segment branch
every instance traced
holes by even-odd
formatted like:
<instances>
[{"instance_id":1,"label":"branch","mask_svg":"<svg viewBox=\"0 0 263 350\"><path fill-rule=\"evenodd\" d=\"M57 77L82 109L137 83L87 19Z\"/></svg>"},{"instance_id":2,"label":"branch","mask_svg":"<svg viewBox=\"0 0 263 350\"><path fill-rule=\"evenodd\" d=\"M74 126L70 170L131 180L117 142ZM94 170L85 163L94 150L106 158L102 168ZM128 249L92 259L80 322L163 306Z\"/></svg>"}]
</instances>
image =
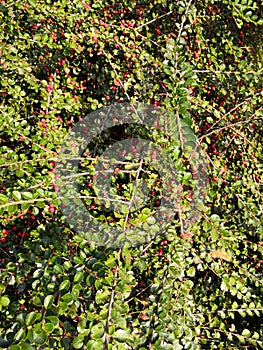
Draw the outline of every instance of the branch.
<instances>
[{"instance_id":1,"label":"branch","mask_svg":"<svg viewBox=\"0 0 263 350\"><path fill-rule=\"evenodd\" d=\"M109 350L109 340L110 336L109 333L109 329L111 321L112 315L112 311L114 300L115 293L115 289L117 285L118 272L120 267L120 260L122 249L123 248L119 248L118 255L118 263L115 270L114 276L114 280L113 285L111 290L109 306L108 313L105 330L105 350Z\"/></svg>"}]
</instances>

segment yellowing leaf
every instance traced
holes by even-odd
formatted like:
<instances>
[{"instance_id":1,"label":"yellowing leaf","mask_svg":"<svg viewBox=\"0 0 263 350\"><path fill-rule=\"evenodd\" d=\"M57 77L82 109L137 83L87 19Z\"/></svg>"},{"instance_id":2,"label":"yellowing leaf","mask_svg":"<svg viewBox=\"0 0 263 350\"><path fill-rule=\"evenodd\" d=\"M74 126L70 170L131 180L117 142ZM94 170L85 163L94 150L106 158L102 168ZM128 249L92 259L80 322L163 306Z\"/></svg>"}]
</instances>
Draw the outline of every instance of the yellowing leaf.
<instances>
[{"instance_id":1,"label":"yellowing leaf","mask_svg":"<svg viewBox=\"0 0 263 350\"><path fill-rule=\"evenodd\" d=\"M227 261L231 261L231 256L227 253L223 251L215 250L217 251L214 251L210 252L211 257L213 258L217 258L222 259Z\"/></svg>"}]
</instances>

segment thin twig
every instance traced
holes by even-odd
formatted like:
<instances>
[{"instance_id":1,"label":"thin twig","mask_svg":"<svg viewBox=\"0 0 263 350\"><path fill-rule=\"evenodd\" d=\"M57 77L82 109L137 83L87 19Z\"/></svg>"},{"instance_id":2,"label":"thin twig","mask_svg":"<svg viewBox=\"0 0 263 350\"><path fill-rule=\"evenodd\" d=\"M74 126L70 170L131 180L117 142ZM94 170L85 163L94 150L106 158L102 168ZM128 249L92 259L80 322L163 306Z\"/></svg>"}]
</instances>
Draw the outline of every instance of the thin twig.
<instances>
[{"instance_id":1,"label":"thin twig","mask_svg":"<svg viewBox=\"0 0 263 350\"><path fill-rule=\"evenodd\" d=\"M190 0L187 5L184 16L183 17L179 31L177 38L177 42L179 42L182 32L184 24L187 18L186 16L189 10L192 0Z\"/></svg>"},{"instance_id":2,"label":"thin twig","mask_svg":"<svg viewBox=\"0 0 263 350\"><path fill-rule=\"evenodd\" d=\"M138 30L145 26L158 20L166 16L167 16L173 12L171 11L169 11L169 12L158 17L153 19L152 20L148 22L143 24L140 26L134 29L137 30Z\"/></svg>"}]
</instances>

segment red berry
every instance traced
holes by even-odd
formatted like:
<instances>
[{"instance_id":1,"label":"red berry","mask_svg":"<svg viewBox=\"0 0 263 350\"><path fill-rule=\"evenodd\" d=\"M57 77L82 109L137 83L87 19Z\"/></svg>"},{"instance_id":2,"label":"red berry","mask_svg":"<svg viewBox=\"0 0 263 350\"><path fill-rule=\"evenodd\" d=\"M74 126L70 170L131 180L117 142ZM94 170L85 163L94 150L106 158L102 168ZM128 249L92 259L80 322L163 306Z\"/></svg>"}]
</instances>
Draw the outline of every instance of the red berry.
<instances>
[{"instance_id":1,"label":"red berry","mask_svg":"<svg viewBox=\"0 0 263 350\"><path fill-rule=\"evenodd\" d=\"M136 146L135 148L133 145L131 150L133 154L134 154L138 153L137 148L136 150Z\"/></svg>"},{"instance_id":2,"label":"red berry","mask_svg":"<svg viewBox=\"0 0 263 350\"><path fill-rule=\"evenodd\" d=\"M8 230L4 229L3 228L2 233L6 236L10 235L9 234Z\"/></svg>"},{"instance_id":3,"label":"red berry","mask_svg":"<svg viewBox=\"0 0 263 350\"><path fill-rule=\"evenodd\" d=\"M163 255L163 250L164 249L160 248L159 247L158 254L159 257Z\"/></svg>"},{"instance_id":4,"label":"red berry","mask_svg":"<svg viewBox=\"0 0 263 350\"><path fill-rule=\"evenodd\" d=\"M46 90L48 93L53 90L53 85L52 84L48 84L46 87Z\"/></svg>"},{"instance_id":5,"label":"red berry","mask_svg":"<svg viewBox=\"0 0 263 350\"><path fill-rule=\"evenodd\" d=\"M160 200L156 200L155 202L155 206L160 206L161 202Z\"/></svg>"},{"instance_id":6,"label":"red berry","mask_svg":"<svg viewBox=\"0 0 263 350\"><path fill-rule=\"evenodd\" d=\"M141 314L139 318L142 320L149 320L149 316L145 314Z\"/></svg>"},{"instance_id":7,"label":"red berry","mask_svg":"<svg viewBox=\"0 0 263 350\"><path fill-rule=\"evenodd\" d=\"M59 192L59 186L55 185L53 185L54 190L58 192Z\"/></svg>"},{"instance_id":8,"label":"red berry","mask_svg":"<svg viewBox=\"0 0 263 350\"><path fill-rule=\"evenodd\" d=\"M50 213L54 213L55 212L55 208L53 204L51 203L49 206L49 211Z\"/></svg>"},{"instance_id":9,"label":"red berry","mask_svg":"<svg viewBox=\"0 0 263 350\"><path fill-rule=\"evenodd\" d=\"M166 245L168 244L166 243L168 243L166 239L164 239L160 244L161 246Z\"/></svg>"}]
</instances>

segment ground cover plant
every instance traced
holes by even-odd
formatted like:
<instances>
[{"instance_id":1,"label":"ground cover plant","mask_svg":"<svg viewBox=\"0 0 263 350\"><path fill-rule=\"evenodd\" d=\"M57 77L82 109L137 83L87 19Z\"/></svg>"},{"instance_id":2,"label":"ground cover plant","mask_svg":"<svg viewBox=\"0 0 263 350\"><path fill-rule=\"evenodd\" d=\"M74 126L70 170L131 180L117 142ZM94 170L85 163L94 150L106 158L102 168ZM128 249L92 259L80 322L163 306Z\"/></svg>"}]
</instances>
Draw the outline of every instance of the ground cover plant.
<instances>
[{"instance_id":1,"label":"ground cover plant","mask_svg":"<svg viewBox=\"0 0 263 350\"><path fill-rule=\"evenodd\" d=\"M261 0L140 1L28 0L22 1L0 0L0 67L1 75L0 98L0 176L0 349L256 349L263 348L263 299L262 188L263 184L262 163L263 106L262 97L263 10ZM200 209L199 218L188 230L181 229L184 217L175 216L155 238L134 247L115 248L98 246L72 230L61 210L55 179L58 156L61 144L74 125L91 113L106 105L139 102L165 108L170 111L194 132L203 150L208 174L205 205ZM89 145L91 150L137 133L165 146L165 135L151 136L151 130L126 125L103 132ZM162 184L155 169L149 163L144 170L157 180L150 192L144 213L145 217L161 204ZM113 226L120 224L121 219L104 210L98 202L87 200L86 207L97 217ZM128 185L133 179L131 174L123 179L123 169L120 164L111 181L120 196L129 197ZM182 178L184 206L191 205L191 179L186 176ZM83 194L94 195L92 177L86 176L79 189ZM180 151L173 158L182 162L182 173L187 173L187 165ZM81 165L85 171L92 166L88 154Z\"/></svg>"}]
</instances>

